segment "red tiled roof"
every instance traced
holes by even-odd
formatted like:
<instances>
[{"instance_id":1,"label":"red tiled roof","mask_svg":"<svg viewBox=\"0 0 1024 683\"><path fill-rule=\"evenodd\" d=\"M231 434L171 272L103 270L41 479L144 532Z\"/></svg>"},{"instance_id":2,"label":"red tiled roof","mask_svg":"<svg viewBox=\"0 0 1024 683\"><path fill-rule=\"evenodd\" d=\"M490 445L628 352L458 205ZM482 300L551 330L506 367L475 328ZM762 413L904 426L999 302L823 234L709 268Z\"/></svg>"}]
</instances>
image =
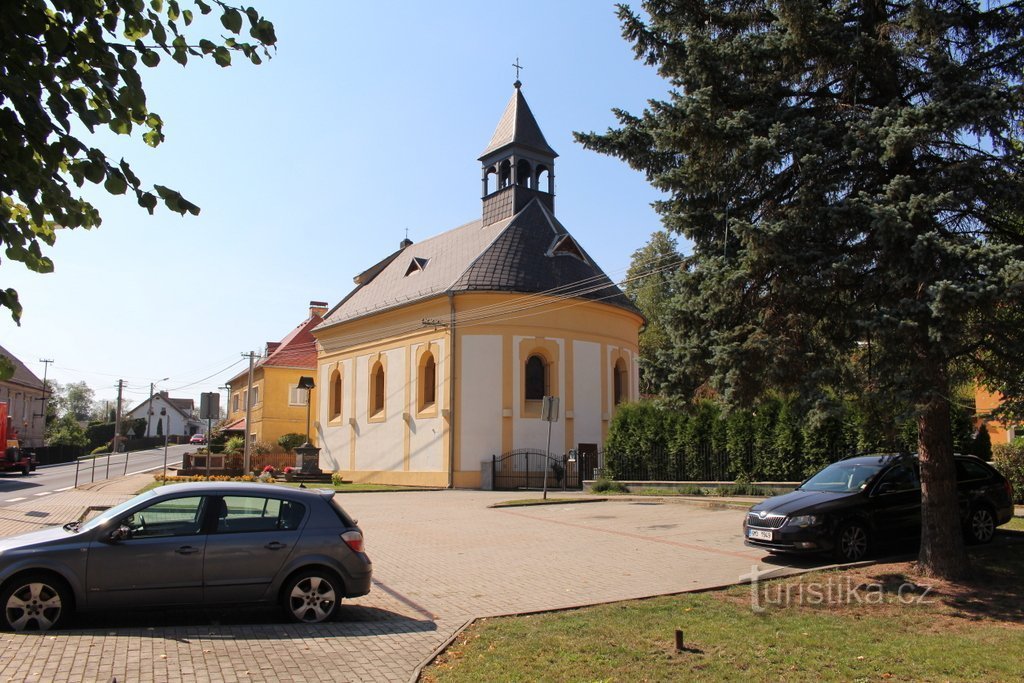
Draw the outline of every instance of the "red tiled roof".
<instances>
[{"instance_id":1,"label":"red tiled roof","mask_svg":"<svg viewBox=\"0 0 1024 683\"><path fill-rule=\"evenodd\" d=\"M256 363L256 367L293 367L313 370L316 366L317 357L316 341L310 331L323 321L322 317L313 313L308 318L288 334L271 353ZM234 377L229 382L244 376L248 373L247 369Z\"/></svg>"},{"instance_id":2,"label":"red tiled roof","mask_svg":"<svg viewBox=\"0 0 1024 683\"><path fill-rule=\"evenodd\" d=\"M223 427L222 431L245 431L246 425L246 421L244 417L234 422L228 424Z\"/></svg>"}]
</instances>

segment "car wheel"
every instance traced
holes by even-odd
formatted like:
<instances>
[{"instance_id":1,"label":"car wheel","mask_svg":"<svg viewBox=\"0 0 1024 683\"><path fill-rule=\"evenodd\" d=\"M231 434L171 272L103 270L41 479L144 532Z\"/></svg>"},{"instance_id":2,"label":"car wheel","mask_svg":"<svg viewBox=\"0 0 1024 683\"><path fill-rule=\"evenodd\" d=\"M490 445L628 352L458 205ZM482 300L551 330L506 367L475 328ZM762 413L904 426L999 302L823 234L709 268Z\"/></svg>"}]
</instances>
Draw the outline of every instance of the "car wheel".
<instances>
[{"instance_id":1,"label":"car wheel","mask_svg":"<svg viewBox=\"0 0 1024 683\"><path fill-rule=\"evenodd\" d=\"M29 574L9 582L0 594L0 603L3 607L3 616L2 625L6 630L23 631L44 631L56 627L65 620L72 610L72 603L70 591L64 582L56 577L39 574Z\"/></svg>"},{"instance_id":2,"label":"car wheel","mask_svg":"<svg viewBox=\"0 0 1024 683\"><path fill-rule=\"evenodd\" d=\"M841 562L858 562L867 556L869 548L869 538L867 530L864 525L858 522L851 522L841 526L836 535L834 553L836 559Z\"/></svg>"},{"instance_id":3,"label":"car wheel","mask_svg":"<svg viewBox=\"0 0 1024 683\"><path fill-rule=\"evenodd\" d=\"M341 582L334 573L327 570L316 569L301 572L293 576L285 583L282 593L282 605L288 618L292 621L306 623L320 623L331 619L336 613L342 597Z\"/></svg>"},{"instance_id":4,"label":"car wheel","mask_svg":"<svg viewBox=\"0 0 1024 683\"><path fill-rule=\"evenodd\" d=\"M30 466L29 465L25 465L22 469L22 475L29 475L31 470Z\"/></svg>"},{"instance_id":5,"label":"car wheel","mask_svg":"<svg viewBox=\"0 0 1024 683\"><path fill-rule=\"evenodd\" d=\"M970 514L966 531L968 542L974 544L982 544L990 542L993 538L996 526L994 517L991 511L986 507L980 506L973 509Z\"/></svg>"}]
</instances>

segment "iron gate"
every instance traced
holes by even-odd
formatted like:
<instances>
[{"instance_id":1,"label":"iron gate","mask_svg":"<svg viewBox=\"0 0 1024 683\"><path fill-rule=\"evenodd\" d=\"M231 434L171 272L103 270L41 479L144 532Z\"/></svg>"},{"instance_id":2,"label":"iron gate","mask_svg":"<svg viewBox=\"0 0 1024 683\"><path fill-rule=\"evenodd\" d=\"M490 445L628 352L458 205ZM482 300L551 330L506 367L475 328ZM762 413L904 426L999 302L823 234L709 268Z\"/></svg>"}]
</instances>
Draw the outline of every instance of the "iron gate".
<instances>
[{"instance_id":1,"label":"iron gate","mask_svg":"<svg viewBox=\"0 0 1024 683\"><path fill-rule=\"evenodd\" d=\"M494 490L509 490L542 489L546 470L548 489L571 489L578 490L582 488L581 471L586 477L589 470L585 466L581 468L582 461L567 454L548 454L543 451L535 449L518 449L499 456L492 454L492 481ZM585 459L589 462L591 458L588 454ZM593 458L596 464L596 454Z\"/></svg>"}]
</instances>

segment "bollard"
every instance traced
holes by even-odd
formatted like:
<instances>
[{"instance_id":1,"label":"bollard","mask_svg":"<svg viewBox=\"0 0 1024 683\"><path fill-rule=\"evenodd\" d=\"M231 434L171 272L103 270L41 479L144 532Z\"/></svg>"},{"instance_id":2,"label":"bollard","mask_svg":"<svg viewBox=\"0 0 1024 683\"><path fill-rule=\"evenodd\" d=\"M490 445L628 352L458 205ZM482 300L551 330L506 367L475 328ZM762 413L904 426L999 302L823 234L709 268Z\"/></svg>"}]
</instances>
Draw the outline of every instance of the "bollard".
<instances>
[{"instance_id":1,"label":"bollard","mask_svg":"<svg viewBox=\"0 0 1024 683\"><path fill-rule=\"evenodd\" d=\"M675 632L675 648L677 652L681 652L685 649L684 644L684 635L682 629L677 629Z\"/></svg>"}]
</instances>

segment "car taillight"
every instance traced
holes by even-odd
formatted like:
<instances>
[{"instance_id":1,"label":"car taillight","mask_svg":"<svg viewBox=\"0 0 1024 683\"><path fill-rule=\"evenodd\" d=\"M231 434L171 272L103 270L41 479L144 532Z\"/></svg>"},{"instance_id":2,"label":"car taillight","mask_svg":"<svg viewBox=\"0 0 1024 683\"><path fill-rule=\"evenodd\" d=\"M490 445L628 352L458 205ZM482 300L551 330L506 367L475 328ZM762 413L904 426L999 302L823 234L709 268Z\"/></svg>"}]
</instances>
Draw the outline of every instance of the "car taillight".
<instances>
[{"instance_id":1,"label":"car taillight","mask_svg":"<svg viewBox=\"0 0 1024 683\"><path fill-rule=\"evenodd\" d=\"M346 545L355 552L363 552L364 548L364 542L361 532L353 530L344 532L340 537Z\"/></svg>"}]
</instances>

